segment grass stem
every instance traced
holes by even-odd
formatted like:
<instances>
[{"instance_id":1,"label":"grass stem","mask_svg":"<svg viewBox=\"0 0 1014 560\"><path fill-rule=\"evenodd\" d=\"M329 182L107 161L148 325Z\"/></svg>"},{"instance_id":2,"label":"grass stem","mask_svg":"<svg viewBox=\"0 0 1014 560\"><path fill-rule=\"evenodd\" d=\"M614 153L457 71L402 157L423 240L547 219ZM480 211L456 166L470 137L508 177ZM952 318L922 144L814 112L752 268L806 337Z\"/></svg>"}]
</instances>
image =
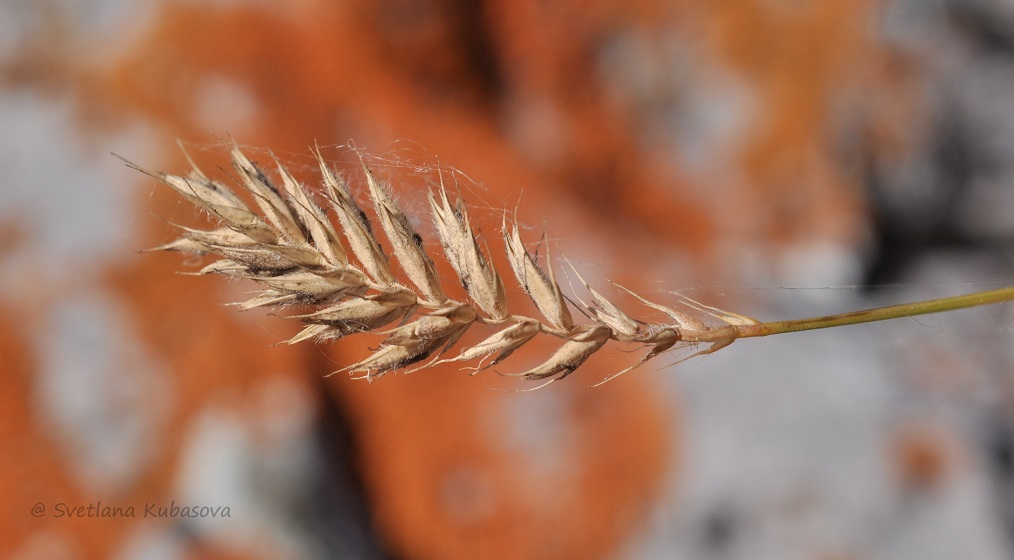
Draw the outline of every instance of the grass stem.
<instances>
[{"instance_id":1,"label":"grass stem","mask_svg":"<svg viewBox=\"0 0 1014 560\"><path fill-rule=\"evenodd\" d=\"M962 309L1014 300L1014 285L1002 288L949 297L818 317L743 325L730 325L717 330L729 329L735 333L735 338L747 338L873 322Z\"/></svg>"}]
</instances>

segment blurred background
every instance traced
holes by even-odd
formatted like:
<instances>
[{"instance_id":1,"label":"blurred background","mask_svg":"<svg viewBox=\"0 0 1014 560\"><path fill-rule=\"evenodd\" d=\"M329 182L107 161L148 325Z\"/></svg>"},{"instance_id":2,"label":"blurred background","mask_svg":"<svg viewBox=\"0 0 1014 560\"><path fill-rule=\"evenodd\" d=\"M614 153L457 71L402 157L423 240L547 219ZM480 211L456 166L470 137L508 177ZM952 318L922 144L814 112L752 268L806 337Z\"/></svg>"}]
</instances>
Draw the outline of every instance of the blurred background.
<instances>
[{"instance_id":1,"label":"blurred background","mask_svg":"<svg viewBox=\"0 0 1014 560\"><path fill-rule=\"evenodd\" d=\"M172 223L201 223L198 213L151 179L126 168L110 151L153 169L186 172L177 138L208 171L226 165L217 134L280 155L307 183L316 184L310 148L316 140L340 163L347 142L379 156L437 158L475 179L468 189L480 230L495 241L502 209L518 204L532 244L546 223L554 254L565 254L595 287L612 279L662 303L675 304L674 289L711 305L772 321L999 287L1014 276L1014 2L990 0L743 0L716 2L665 0L344 0L245 1L3 0L0 14L0 557L17 559L636 558L795 559L1014 558L1014 308L1011 304L910 320L738 342L726 350L673 367L665 356L596 390L587 387L637 358L615 347L601 353L565 381L533 393L507 393L452 367L388 376L375 384L324 375L361 356L370 340L270 347L299 328L268 313L238 313L224 306L252 288L215 278L182 276L201 262L139 251L174 239ZM229 518L145 517L145 505L229 507ZM66 517L61 510L92 506L135 507L135 517ZM385 176L400 189L397 165Z\"/></svg>"}]
</instances>

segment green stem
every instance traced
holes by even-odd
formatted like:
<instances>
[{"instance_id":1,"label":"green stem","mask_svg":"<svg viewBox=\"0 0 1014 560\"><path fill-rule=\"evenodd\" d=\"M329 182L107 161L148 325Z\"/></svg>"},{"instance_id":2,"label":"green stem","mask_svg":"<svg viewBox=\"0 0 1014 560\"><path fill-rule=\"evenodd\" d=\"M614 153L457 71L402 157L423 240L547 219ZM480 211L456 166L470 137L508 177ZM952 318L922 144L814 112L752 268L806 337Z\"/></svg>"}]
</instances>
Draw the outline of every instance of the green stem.
<instances>
[{"instance_id":1,"label":"green stem","mask_svg":"<svg viewBox=\"0 0 1014 560\"><path fill-rule=\"evenodd\" d=\"M706 336L700 337L699 342L712 342L731 339L755 337L873 322L962 309L1014 300L1014 286L1009 286L1004 288L950 297L825 316L801 319L742 325L730 325L713 330Z\"/></svg>"}]
</instances>

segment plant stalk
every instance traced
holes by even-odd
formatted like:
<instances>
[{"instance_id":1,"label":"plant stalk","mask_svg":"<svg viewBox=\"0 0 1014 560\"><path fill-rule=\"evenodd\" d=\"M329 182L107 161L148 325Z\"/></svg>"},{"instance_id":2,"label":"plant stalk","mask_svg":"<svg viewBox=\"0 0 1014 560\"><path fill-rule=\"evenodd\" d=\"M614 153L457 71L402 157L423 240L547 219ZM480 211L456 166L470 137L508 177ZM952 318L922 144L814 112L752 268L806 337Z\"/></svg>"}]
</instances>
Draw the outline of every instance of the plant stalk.
<instances>
[{"instance_id":1,"label":"plant stalk","mask_svg":"<svg viewBox=\"0 0 1014 560\"><path fill-rule=\"evenodd\" d=\"M1014 300L1014 285L1003 288L975 293L871 309L818 317L744 325L735 325L738 338L755 337L873 322L962 309Z\"/></svg>"},{"instance_id":2,"label":"plant stalk","mask_svg":"<svg viewBox=\"0 0 1014 560\"><path fill-rule=\"evenodd\" d=\"M706 336L699 338L698 342L714 342L731 339L756 337L866 323L962 309L1010 301L1014 301L1014 285L1003 288L937 299L809 318L741 325L730 325L713 330Z\"/></svg>"}]
</instances>

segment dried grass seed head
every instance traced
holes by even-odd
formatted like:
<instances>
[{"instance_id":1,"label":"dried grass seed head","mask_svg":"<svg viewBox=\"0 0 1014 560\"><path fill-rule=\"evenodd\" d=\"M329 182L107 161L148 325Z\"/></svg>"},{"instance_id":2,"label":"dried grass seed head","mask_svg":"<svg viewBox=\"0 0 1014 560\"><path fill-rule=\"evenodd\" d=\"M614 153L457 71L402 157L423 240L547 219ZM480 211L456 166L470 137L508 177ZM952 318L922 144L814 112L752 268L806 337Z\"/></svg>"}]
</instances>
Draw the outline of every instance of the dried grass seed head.
<instances>
[{"instance_id":1,"label":"dried grass seed head","mask_svg":"<svg viewBox=\"0 0 1014 560\"><path fill-rule=\"evenodd\" d=\"M506 257L517 280L546 321L509 314L504 282L480 245L460 196L452 203L441 178L439 189L429 192L429 206L443 253L459 278L471 303L456 302L447 296L426 246L390 193L359 158L368 196L397 260L414 289L399 283L363 209L355 202L349 182L330 168L317 148L315 154L323 180L324 194L337 219L335 223L314 200L312 194L273 156L282 190L235 144L228 150L243 187L256 204L259 213L224 185L208 178L195 165L188 178L140 170L164 182L220 224L208 230L180 227L181 238L156 249L219 256L199 273L222 274L259 283L265 290L237 306L244 310L258 307L299 304L311 306L309 312L291 315L307 325L287 342L334 340L365 331L386 335L376 352L340 370L373 381L386 373L428 360L428 364L479 360L476 372L500 363L543 332L563 340L552 355L539 366L515 375L532 380L557 380L568 376L612 339L641 345L647 349L640 361L615 375L625 373L683 341L704 340L714 343L704 353L728 344L732 339L717 338L707 325L686 313L650 301L621 286L643 304L665 313L675 324L651 326L630 316L579 277L591 296L592 304L580 303L590 322L575 325L568 302L557 283L548 251L544 269L522 241L518 225L502 217ZM475 323L485 323L494 331L449 359L439 360ZM751 320L687 300L683 303L728 325ZM382 333L378 330L398 321L408 321Z\"/></svg>"}]
</instances>

